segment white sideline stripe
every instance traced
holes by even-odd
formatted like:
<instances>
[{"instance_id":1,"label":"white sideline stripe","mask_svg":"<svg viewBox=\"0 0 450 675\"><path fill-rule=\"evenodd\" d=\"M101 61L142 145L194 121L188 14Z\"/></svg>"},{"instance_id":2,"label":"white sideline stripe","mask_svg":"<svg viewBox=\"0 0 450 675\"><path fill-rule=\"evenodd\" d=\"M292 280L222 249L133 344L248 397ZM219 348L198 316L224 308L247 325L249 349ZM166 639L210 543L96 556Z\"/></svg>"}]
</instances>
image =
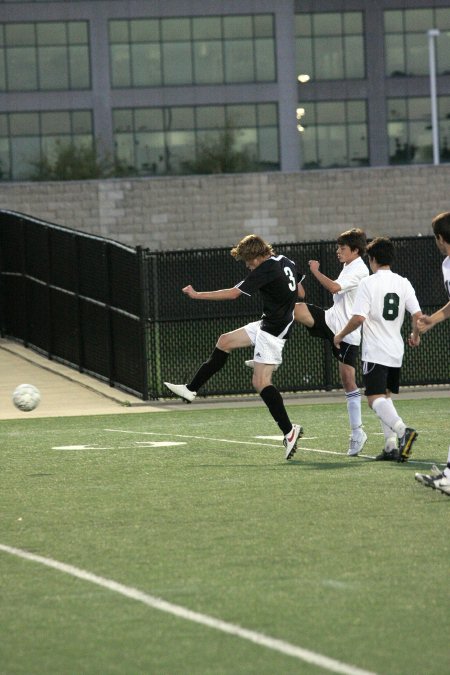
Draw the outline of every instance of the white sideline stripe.
<instances>
[{"instance_id":1,"label":"white sideline stripe","mask_svg":"<svg viewBox=\"0 0 450 675\"><path fill-rule=\"evenodd\" d=\"M275 447L279 448L279 444L275 444L238 440L189 435L176 434L172 433L148 432L107 428L103 430L109 432L131 434L137 434L163 436L201 440L230 443L230 444L253 445L268 447ZM304 451L347 457L345 452L332 451L323 449L298 446L297 451ZM409 459L407 464L430 465L432 460L417 460ZM359 453L358 458L375 460L375 456ZM445 464L435 463L439 466L445 466ZM350 458L354 461L355 457Z\"/></svg>"},{"instance_id":2,"label":"white sideline stripe","mask_svg":"<svg viewBox=\"0 0 450 675\"><path fill-rule=\"evenodd\" d=\"M348 675L374 675L376 674L359 668L265 635L188 609L147 594L135 588L126 586L113 580L102 577L76 567L50 558L44 557L7 545L0 544L0 551L34 562L41 564L72 576L95 584L134 600L141 602L150 607L173 615L238 637L298 659L321 667L332 672Z\"/></svg>"}]
</instances>

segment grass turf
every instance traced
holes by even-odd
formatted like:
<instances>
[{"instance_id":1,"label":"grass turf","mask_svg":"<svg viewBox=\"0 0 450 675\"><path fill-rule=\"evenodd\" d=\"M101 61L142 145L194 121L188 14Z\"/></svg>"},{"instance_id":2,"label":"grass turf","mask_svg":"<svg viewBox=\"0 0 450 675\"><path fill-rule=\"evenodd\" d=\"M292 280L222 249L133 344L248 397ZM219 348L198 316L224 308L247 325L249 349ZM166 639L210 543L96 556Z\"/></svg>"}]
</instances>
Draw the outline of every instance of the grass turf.
<instances>
[{"instance_id":1,"label":"grass turf","mask_svg":"<svg viewBox=\"0 0 450 675\"><path fill-rule=\"evenodd\" d=\"M288 642L369 671L392 674L441 673L448 667L449 614L445 600L449 551L447 536L450 498L415 483L414 471L427 471L432 462L445 464L450 433L447 399L396 402L405 422L420 431L411 460L408 464L379 463L362 458L347 458L347 416L344 404L289 406L290 417L306 428L295 459L286 463L280 441L254 437L277 435L277 429L263 405L204 411L192 407L169 413L2 421L2 543L73 565L185 607ZM0 671L7 673L224 673L317 673L325 670L249 642L155 610L94 585L0 552L2 594ZM369 438L363 453L374 456L384 444L376 417L364 409L364 422ZM183 444L156 446L160 441Z\"/></svg>"}]
</instances>

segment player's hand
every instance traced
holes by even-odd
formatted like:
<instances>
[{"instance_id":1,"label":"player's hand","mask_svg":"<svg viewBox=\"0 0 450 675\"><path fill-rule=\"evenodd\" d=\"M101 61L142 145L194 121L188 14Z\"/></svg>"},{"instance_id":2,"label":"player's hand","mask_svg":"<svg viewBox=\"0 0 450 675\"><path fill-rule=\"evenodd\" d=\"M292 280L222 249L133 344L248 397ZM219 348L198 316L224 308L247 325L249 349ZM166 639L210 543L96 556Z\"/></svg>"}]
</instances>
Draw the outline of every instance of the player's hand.
<instances>
[{"instance_id":1,"label":"player's hand","mask_svg":"<svg viewBox=\"0 0 450 675\"><path fill-rule=\"evenodd\" d=\"M340 348L340 344L342 340L341 336L340 338L340 333L339 333L335 335L333 341L336 348L338 349Z\"/></svg>"},{"instance_id":2,"label":"player's hand","mask_svg":"<svg viewBox=\"0 0 450 675\"><path fill-rule=\"evenodd\" d=\"M320 265L319 261L315 260L312 260L308 261L309 266L312 273L319 271Z\"/></svg>"},{"instance_id":3,"label":"player's hand","mask_svg":"<svg viewBox=\"0 0 450 675\"><path fill-rule=\"evenodd\" d=\"M188 285L182 289L182 292L191 298L195 298L197 294L197 291L191 286L193 285Z\"/></svg>"},{"instance_id":4,"label":"player's hand","mask_svg":"<svg viewBox=\"0 0 450 675\"><path fill-rule=\"evenodd\" d=\"M414 333L411 333L408 339L408 343L410 347L418 347L420 344L420 335L415 336Z\"/></svg>"},{"instance_id":5,"label":"player's hand","mask_svg":"<svg viewBox=\"0 0 450 675\"><path fill-rule=\"evenodd\" d=\"M434 324L432 319L430 316L426 315L422 315L418 320L417 322L417 326L420 334L422 334L426 332L432 328Z\"/></svg>"}]
</instances>

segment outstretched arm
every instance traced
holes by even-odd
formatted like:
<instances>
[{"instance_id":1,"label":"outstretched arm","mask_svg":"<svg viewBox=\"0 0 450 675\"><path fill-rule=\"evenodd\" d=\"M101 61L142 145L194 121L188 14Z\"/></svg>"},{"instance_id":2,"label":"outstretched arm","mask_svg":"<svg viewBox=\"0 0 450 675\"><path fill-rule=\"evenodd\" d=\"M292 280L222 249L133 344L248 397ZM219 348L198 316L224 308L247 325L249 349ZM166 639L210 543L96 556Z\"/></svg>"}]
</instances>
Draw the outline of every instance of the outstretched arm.
<instances>
[{"instance_id":1,"label":"outstretched arm","mask_svg":"<svg viewBox=\"0 0 450 675\"><path fill-rule=\"evenodd\" d=\"M335 281L331 279L322 273L319 269L320 265L319 261L315 260L310 260L308 264L309 264L310 270L313 275L326 290L333 294L338 292L341 290L341 286Z\"/></svg>"},{"instance_id":2,"label":"outstretched arm","mask_svg":"<svg viewBox=\"0 0 450 675\"><path fill-rule=\"evenodd\" d=\"M361 315L353 315L350 319L346 325L339 333L335 335L334 340L334 344L338 349L340 344L343 341L344 337L358 328L362 325L365 320L365 317Z\"/></svg>"},{"instance_id":3,"label":"outstretched arm","mask_svg":"<svg viewBox=\"0 0 450 675\"><path fill-rule=\"evenodd\" d=\"M430 316L426 315L422 315L417 322L419 333L421 334L426 332L432 328L437 324L449 318L450 318L450 302L449 302Z\"/></svg>"},{"instance_id":4,"label":"outstretched arm","mask_svg":"<svg viewBox=\"0 0 450 675\"><path fill-rule=\"evenodd\" d=\"M195 290L192 285L188 285L182 289L182 292L192 299L199 300L233 300L238 298L242 294L240 290L235 287L227 289L223 289L214 291L206 291L200 292Z\"/></svg>"}]
</instances>

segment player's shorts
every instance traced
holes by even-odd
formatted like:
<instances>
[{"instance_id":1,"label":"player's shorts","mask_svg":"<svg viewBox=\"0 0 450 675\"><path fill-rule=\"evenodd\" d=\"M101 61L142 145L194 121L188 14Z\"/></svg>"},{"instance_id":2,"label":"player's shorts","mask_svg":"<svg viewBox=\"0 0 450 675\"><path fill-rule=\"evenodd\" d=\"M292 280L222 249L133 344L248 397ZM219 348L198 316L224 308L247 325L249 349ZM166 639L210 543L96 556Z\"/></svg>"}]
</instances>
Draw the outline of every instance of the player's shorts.
<instances>
[{"instance_id":1,"label":"player's shorts","mask_svg":"<svg viewBox=\"0 0 450 675\"><path fill-rule=\"evenodd\" d=\"M400 374L401 368L392 367L365 361L363 364L363 379L365 387L365 396L380 395L385 395L388 390L395 394L399 393Z\"/></svg>"},{"instance_id":2,"label":"player's shorts","mask_svg":"<svg viewBox=\"0 0 450 675\"><path fill-rule=\"evenodd\" d=\"M286 340L272 335L261 329L261 321L257 321L245 325L244 328L248 335L254 346L254 353L253 360L258 363L278 365L282 363L282 353Z\"/></svg>"},{"instance_id":3,"label":"player's shorts","mask_svg":"<svg viewBox=\"0 0 450 675\"><path fill-rule=\"evenodd\" d=\"M325 310L318 306L306 303L309 311L314 321L314 325L312 328L306 327L312 337L318 337L329 341L332 348L333 354L340 362L355 368L356 366L359 350L358 346L349 344L344 341L341 342L339 350L334 344L334 334L325 322Z\"/></svg>"}]
</instances>

